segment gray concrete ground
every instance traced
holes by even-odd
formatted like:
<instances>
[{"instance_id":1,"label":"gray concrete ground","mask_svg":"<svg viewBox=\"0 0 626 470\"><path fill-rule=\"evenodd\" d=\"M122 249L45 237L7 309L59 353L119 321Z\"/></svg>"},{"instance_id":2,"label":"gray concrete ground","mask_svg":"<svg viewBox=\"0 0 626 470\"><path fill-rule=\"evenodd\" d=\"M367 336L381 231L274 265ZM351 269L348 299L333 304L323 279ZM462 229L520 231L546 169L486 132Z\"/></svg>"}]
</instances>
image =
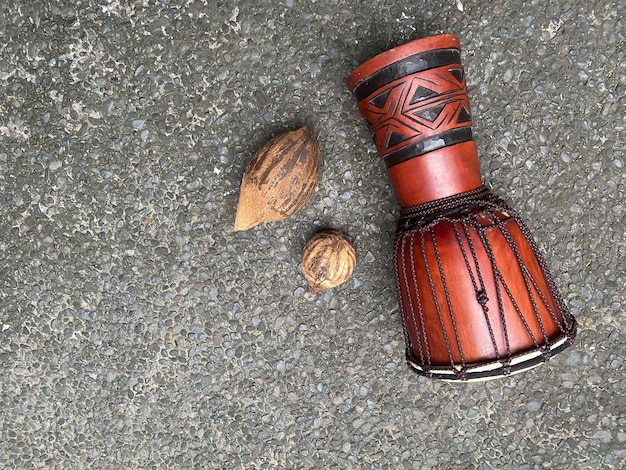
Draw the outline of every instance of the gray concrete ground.
<instances>
[{"instance_id":1,"label":"gray concrete ground","mask_svg":"<svg viewBox=\"0 0 626 470\"><path fill-rule=\"evenodd\" d=\"M0 10L0 465L9 469L154 468L261 468L576 469L626 468L624 198L626 62L623 0L443 1L176 1L161 0L7 1ZM399 207L344 79L357 64L391 46L440 31L460 35L482 166L486 182L522 213L538 239L567 302L581 325L577 343L551 362L522 375L487 383L452 385L422 379L407 369L393 279L391 249ZM273 134L306 123L317 131L324 159L320 185L306 208L287 220L236 233L232 231L240 180L252 153ZM352 237L360 259L350 282L314 297L308 295L299 260L303 246L311 234L324 227L337 227Z\"/></svg>"}]
</instances>

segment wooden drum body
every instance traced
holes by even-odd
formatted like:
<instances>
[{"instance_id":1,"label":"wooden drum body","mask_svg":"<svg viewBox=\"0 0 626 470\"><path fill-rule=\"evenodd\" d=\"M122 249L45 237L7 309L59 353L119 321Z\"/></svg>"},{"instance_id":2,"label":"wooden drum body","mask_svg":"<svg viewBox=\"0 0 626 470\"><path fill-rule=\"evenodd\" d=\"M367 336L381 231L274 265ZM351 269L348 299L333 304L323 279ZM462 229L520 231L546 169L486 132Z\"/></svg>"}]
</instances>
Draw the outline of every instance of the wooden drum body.
<instances>
[{"instance_id":1,"label":"wooden drum body","mask_svg":"<svg viewBox=\"0 0 626 470\"><path fill-rule=\"evenodd\" d=\"M402 206L396 239L395 255L398 293L405 332L407 360L414 370L426 376L448 380L478 380L504 376L528 369L545 361L572 343L576 333L576 323L564 303L529 230L513 209L483 186L475 144L472 139L471 118L464 71L460 61L460 42L455 36L441 35L414 41L383 53L358 67L348 78L348 84L358 101Z\"/></svg>"}]
</instances>

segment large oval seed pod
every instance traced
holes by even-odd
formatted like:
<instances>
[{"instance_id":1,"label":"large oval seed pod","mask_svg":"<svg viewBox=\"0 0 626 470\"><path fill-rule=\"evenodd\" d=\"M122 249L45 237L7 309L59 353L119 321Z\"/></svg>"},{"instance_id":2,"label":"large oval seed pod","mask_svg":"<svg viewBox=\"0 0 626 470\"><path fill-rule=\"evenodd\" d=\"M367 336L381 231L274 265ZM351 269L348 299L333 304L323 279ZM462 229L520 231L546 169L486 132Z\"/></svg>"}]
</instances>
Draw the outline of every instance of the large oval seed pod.
<instances>
[{"instance_id":1,"label":"large oval seed pod","mask_svg":"<svg viewBox=\"0 0 626 470\"><path fill-rule=\"evenodd\" d=\"M234 227L235 231L247 230L263 222L279 221L293 214L302 208L310 198L318 183L321 164L321 155L319 146L314 133L310 127L305 126L295 130L286 132L275 137L262 146L249 163L241 183L239 200Z\"/></svg>"},{"instance_id":2,"label":"large oval seed pod","mask_svg":"<svg viewBox=\"0 0 626 470\"><path fill-rule=\"evenodd\" d=\"M302 261L303 271L308 283L311 293L316 293L339 285L347 280L352 275L356 262L356 256L355 251L347 236L336 230L325 230L314 234L304 247Z\"/></svg>"}]
</instances>

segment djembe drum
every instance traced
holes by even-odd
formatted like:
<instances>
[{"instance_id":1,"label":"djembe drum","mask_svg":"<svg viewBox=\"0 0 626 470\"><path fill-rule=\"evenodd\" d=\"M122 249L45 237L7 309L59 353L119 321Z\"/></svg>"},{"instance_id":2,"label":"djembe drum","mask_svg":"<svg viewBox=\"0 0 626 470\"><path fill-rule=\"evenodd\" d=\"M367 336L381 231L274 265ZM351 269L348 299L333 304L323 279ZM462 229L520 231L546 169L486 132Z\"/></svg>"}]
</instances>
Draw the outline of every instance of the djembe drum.
<instances>
[{"instance_id":1,"label":"djembe drum","mask_svg":"<svg viewBox=\"0 0 626 470\"><path fill-rule=\"evenodd\" d=\"M568 311L528 228L515 211L483 185L476 146L472 138L472 121L458 37L450 35L439 35L410 42L382 53L359 66L349 75L348 84L368 125L402 207L396 236L395 255L398 294L405 333L407 362L419 374L446 380L482 380L524 371L545 361L572 343L576 333L576 321Z\"/></svg>"}]
</instances>

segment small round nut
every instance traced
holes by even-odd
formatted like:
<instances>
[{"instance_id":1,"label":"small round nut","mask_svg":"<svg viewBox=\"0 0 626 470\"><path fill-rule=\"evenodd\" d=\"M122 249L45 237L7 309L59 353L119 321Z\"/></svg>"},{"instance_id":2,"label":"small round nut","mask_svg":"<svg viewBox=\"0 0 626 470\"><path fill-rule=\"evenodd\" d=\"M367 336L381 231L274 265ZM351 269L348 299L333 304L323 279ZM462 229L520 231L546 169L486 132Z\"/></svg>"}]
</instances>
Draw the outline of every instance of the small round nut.
<instances>
[{"instance_id":1,"label":"small round nut","mask_svg":"<svg viewBox=\"0 0 626 470\"><path fill-rule=\"evenodd\" d=\"M356 253L347 236L336 230L325 230L315 234L306 244L303 252L302 263L304 274L309 286L311 293L316 293L339 285L349 279L353 272L356 262Z\"/></svg>"}]
</instances>

